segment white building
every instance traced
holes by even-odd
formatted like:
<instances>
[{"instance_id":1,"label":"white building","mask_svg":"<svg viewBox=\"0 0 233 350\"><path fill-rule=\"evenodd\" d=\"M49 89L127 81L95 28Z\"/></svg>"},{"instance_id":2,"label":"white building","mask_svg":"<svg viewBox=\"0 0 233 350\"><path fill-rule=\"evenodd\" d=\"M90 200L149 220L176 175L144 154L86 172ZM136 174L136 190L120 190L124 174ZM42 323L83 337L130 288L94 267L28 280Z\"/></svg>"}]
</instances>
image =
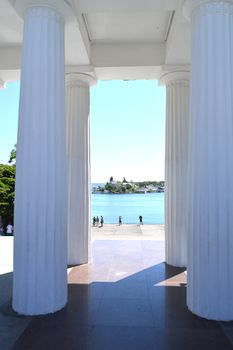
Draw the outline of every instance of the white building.
<instances>
[{"instance_id":1,"label":"white building","mask_svg":"<svg viewBox=\"0 0 233 350\"><path fill-rule=\"evenodd\" d=\"M15 243L13 308L19 313L33 315L54 312L65 306L67 299L66 273L67 259L67 224L68 228L68 262L72 264L88 262L90 255L90 231L89 222L90 194L89 148L89 88L99 80L126 79L159 79L167 88L166 159L166 260L168 264L188 267L188 307L194 313L209 319L233 320L233 191L231 178L233 169L233 71L232 67L233 53L233 0L71 0L0 0L0 85L7 88L6 83L21 78L17 164L15 219ZM66 178L68 185L68 205L66 200L67 188L63 186ZM79 227L77 236L73 227Z\"/></svg>"}]
</instances>

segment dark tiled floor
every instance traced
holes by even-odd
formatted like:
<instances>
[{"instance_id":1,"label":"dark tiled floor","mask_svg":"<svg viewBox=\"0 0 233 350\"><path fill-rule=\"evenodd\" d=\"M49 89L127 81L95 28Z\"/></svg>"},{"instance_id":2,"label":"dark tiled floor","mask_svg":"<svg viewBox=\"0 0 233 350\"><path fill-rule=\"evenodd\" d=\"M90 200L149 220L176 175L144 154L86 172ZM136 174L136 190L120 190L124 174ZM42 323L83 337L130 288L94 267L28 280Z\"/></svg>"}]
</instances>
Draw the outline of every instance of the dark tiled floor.
<instances>
[{"instance_id":1,"label":"dark tiled floor","mask_svg":"<svg viewBox=\"0 0 233 350\"><path fill-rule=\"evenodd\" d=\"M0 275L0 350L6 350L11 349L14 342L22 333L27 326L30 322L31 318L17 315L14 313L11 307L12 301L11 303L12 285L12 277L13 277L12 273L6 273Z\"/></svg>"},{"instance_id":2,"label":"dark tiled floor","mask_svg":"<svg viewBox=\"0 0 233 350\"><path fill-rule=\"evenodd\" d=\"M228 329L229 336L231 337L232 323L222 324L197 317L188 311L185 302L186 295L185 276L182 269L170 267L163 262L164 242L156 241L95 241L93 245L93 264L75 267L69 272L69 300L66 308L52 315L40 317L34 317L28 326L15 343L13 350L49 350L53 349L84 350L153 350L159 349L184 350L188 349L195 350L228 350L233 349L231 342L222 328Z\"/></svg>"}]
</instances>

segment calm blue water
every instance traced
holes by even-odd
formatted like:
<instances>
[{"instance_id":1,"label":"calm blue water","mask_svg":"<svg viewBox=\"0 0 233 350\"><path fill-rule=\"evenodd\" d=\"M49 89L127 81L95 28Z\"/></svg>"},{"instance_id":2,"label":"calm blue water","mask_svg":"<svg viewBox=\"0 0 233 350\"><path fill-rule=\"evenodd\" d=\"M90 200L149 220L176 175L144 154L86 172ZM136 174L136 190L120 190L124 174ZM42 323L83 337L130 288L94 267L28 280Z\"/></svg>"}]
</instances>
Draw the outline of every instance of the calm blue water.
<instances>
[{"instance_id":1,"label":"calm blue water","mask_svg":"<svg viewBox=\"0 0 233 350\"><path fill-rule=\"evenodd\" d=\"M118 223L118 218L121 214L123 223L138 223L138 219L139 215L143 215L143 222L146 224L164 224L164 193L150 193L148 194L92 194L92 217L97 216L103 215L105 223Z\"/></svg>"}]
</instances>

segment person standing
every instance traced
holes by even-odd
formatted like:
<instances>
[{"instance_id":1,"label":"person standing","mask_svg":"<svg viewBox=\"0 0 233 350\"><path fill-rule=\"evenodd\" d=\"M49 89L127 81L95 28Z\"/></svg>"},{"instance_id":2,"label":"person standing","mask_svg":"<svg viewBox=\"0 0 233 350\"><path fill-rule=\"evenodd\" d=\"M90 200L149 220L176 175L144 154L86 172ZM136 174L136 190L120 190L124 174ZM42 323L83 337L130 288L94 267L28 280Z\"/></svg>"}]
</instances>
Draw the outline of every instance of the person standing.
<instances>
[{"instance_id":1,"label":"person standing","mask_svg":"<svg viewBox=\"0 0 233 350\"><path fill-rule=\"evenodd\" d=\"M96 218L94 216L93 218L93 226L95 226L96 222Z\"/></svg>"},{"instance_id":2,"label":"person standing","mask_svg":"<svg viewBox=\"0 0 233 350\"><path fill-rule=\"evenodd\" d=\"M100 227L103 227L104 220L102 215L101 217L100 222Z\"/></svg>"},{"instance_id":3,"label":"person standing","mask_svg":"<svg viewBox=\"0 0 233 350\"><path fill-rule=\"evenodd\" d=\"M97 215L96 220L96 225L98 228L99 224L99 217Z\"/></svg>"},{"instance_id":4,"label":"person standing","mask_svg":"<svg viewBox=\"0 0 233 350\"><path fill-rule=\"evenodd\" d=\"M123 217L119 216L119 226L122 225L122 218Z\"/></svg>"},{"instance_id":5,"label":"person standing","mask_svg":"<svg viewBox=\"0 0 233 350\"><path fill-rule=\"evenodd\" d=\"M142 224L143 226L143 218L140 214L139 218L140 226Z\"/></svg>"},{"instance_id":6,"label":"person standing","mask_svg":"<svg viewBox=\"0 0 233 350\"><path fill-rule=\"evenodd\" d=\"M10 224L8 224L7 227L7 235L10 234L8 235L12 235L13 231L13 226Z\"/></svg>"}]
</instances>

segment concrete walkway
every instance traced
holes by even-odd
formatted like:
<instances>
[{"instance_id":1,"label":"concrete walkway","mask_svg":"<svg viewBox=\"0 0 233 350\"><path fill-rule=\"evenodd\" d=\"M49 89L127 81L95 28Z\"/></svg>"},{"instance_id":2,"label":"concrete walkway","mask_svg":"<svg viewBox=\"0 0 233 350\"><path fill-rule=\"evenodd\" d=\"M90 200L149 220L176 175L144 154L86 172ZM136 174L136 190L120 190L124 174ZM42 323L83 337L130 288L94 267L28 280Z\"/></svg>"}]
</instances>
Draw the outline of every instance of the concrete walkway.
<instances>
[{"instance_id":1,"label":"concrete walkway","mask_svg":"<svg viewBox=\"0 0 233 350\"><path fill-rule=\"evenodd\" d=\"M126 240L164 240L165 236L165 230L164 225L148 225L126 224L119 225L113 224L104 224L104 227L92 227L92 239L94 240L98 239L119 240L123 239Z\"/></svg>"},{"instance_id":2,"label":"concrete walkway","mask_svg":"<svg viewBox=\"0 0 233 350\"><path fill-rule=\"evenodd\" d=\"M13 237L0 236L0 275L6 273L8 273L13 271Z\"/></svg>"}]
</instances>

